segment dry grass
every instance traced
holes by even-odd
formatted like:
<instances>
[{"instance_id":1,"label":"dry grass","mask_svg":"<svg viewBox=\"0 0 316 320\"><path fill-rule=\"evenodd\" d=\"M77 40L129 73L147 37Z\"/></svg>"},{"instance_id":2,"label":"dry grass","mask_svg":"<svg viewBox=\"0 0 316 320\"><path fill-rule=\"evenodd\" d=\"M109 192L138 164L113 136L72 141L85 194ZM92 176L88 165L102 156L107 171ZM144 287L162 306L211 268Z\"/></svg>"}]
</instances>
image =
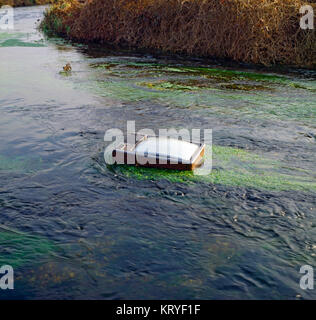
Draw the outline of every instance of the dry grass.
<instances>
[{"instance_id":1,"label":"dry grass","mask_svg":"<svg viewBox=\"0 0 316 320\"><path fill-rule=\"evenodd\" d=\"M315 30L302 30L299 26L299 6L306 4L306 0L89 0L83 5L74 0L63 0L53 5L47 14L43 26L47 29L75 40L84 41L102 42L140 48L156 49L169 52L201 56L226 58L251 63L268 65L275 64L284 64L316 68L316 35Z\"/></svg>"}]
</instances>

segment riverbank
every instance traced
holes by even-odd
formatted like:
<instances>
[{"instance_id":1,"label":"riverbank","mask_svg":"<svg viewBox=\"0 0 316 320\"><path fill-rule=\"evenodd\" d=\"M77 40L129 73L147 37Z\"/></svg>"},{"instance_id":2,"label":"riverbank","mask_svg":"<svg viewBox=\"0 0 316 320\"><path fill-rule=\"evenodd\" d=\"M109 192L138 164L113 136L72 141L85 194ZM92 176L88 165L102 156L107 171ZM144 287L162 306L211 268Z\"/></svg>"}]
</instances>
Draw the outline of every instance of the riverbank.
<instances>
[{"instance_id":1,"label":"riverbank","mask_svg":"<svg viewBox=\"0 0 316 320\"><path fill-rule=\"evenodd\" d=\"M299 8L307 2L300 0L255 0L251 1L235 0L224 1L220 0L194 0L190 1L168 0L136 0L132 1L122 0L89 0L83 5L74 0L62 0L52 5L46 13L42 26L44 31L57 34L79 42L97 42L129 47L156 50L165 52L185 54L193 56L221 58L242 62L267 65L281 64L312 68L316 68L316 34L314 30L302 30L299 26Z\"/></svg>"}]
</instances>

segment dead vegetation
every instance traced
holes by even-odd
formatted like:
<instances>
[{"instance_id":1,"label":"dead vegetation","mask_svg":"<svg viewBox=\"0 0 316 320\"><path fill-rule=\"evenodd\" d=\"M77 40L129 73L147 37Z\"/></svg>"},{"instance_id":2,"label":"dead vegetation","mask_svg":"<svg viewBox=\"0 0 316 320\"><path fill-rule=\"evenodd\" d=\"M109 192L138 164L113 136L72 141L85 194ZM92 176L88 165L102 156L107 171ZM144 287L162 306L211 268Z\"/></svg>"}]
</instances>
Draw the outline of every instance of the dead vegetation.
<instances>
[{"instance_id":1,"label":"dead vegetation","mask_svg":"<svg viewBox=\"0 0 316 320\"><path fill-rule=\"evenodd\" d=\"M306 0L88 0L83 4L75 0L62 0L52 5L46 15L42 26L46 31L50 31L77 41L90 42L100 42L130 47L143 48L200 56L225 58L244 62L267 65L276 64L283 64L314 68L316 67L316 37L315 30L301 30L299 24L300 17L299 8L306 4Z\"/></svg>"}]
</instances>

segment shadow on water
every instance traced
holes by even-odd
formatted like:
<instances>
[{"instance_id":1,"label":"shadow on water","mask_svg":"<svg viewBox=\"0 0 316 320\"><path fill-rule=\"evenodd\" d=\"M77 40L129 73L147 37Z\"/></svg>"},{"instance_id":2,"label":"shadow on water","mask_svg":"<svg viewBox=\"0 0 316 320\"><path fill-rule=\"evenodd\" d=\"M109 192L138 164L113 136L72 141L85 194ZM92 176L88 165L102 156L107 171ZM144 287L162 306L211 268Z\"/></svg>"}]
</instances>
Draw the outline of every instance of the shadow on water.
<instances>
[{"instance_id":1,"label":"shadow on water","mask_svg":"<svg viewBox=\"0 0 316 320\"><path fill-rule=\"evenodd\" d=\"M0 298L38 298L169 299L228 299L315 298L315 293L301 290L299 286L299 267L305 264L315 265L316 188L315 163L316 141L315 72L310 70L261 69L227 63L133 52L102 47L71 44L61 39L46 39L35 29L37 20L41 18L45 7L15 8L15 31L0 34L0 245L0 264L11 264L15 269L15 292L0 292ZM106 144L103 139L106 130L115 127L125 130L127 120L135 120L137 129L182 128L213 129L213 170L211 175L199 177L194 174L105 165L103 154ZM65 72L62 67L71 63L72 70Z\"/></svg>"}]
</instances>

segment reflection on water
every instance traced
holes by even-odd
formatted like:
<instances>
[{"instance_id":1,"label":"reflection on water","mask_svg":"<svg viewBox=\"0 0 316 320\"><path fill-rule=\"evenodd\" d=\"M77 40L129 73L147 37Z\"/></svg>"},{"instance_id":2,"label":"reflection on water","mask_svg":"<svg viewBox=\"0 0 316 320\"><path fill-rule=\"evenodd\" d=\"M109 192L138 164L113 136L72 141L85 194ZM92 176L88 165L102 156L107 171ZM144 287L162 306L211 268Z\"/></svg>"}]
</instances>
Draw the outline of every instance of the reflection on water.
<instances>
[{"instance_id":1,"label":"reflection on water","mask_svg":"<svg viewBox=\"0 0 316 320\"><path fill-rule=\"evenodd\" d=\"M60 39L45 39L35 28L35 22L42 17L43 7L15 8L15 31L0 33L0 231L0 264L8 263L15 267L15 292L0 292L0 298L97 298L108 299L169 298L186 299L279 298L294 299L299 295L305 298L315 298L315 292L302 291L299 287L299 267L304 264L315 265L316 247L315 237L316 213L315 187L316 117L315 72L304 70L279 71L245 70L204 61L165 57L70 44ZM125 129L127 120L136 120L136 128L213 128L214 170L210 176L197 178L187 173L120 167L106 167L103 157L105 130L115 127ZM73 70L64 73L63 68L69 62Z\"/></svg>"}]
</instances>

